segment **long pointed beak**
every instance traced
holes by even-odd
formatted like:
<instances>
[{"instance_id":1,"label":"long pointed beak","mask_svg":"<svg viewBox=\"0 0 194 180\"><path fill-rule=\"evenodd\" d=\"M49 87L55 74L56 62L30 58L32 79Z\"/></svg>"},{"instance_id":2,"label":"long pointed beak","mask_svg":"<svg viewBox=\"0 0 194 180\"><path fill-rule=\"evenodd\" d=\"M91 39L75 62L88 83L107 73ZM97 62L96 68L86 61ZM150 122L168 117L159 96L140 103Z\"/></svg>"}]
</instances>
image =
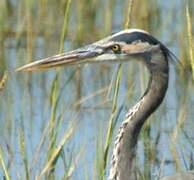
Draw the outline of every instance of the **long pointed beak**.
<instances>
[{"instance_id":1,"label":"long pointed beak","mask_svg":"<svg viewBox=\"0 0 194 180\"><path fill-rule=\"evenodd\" d=\"M60 54L56 55L43 59L33 62L16 69L16 71L29 71L42 70L53 67L61 66L79 64L86 63L92 61L92 58L94 58L102 54L103 52L104 51L100 48L96 46L92 45L88 45L83 48L76 49L76 50Z\"/></svg>"}]
</instances>

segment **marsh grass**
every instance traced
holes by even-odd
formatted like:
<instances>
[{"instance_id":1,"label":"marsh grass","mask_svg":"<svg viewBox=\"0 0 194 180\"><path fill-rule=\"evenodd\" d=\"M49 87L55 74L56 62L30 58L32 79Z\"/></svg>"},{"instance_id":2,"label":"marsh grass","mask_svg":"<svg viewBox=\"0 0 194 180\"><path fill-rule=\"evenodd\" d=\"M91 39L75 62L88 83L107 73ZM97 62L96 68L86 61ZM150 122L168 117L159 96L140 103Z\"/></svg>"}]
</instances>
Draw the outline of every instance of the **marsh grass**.
<instances>
[{"instance_id":1,"label":"marsh grass","mask_svg":"<svg viewBox=\"0 0 194 180\"><path fill-rule=\"evenodd\" d=\"M192 20L189 10L189 6L187 2L186 9L186 14L187 26L187 30L188 44L188 48L190 49L188 49L191 67L192 71L192 76L194 81L194 52L193 37L193 33L192 35L193 29L192 24Z\"/></svg>"},{"instance_id":2,"label":"marsh grass","mask_svg":"<svg viewBox=\"0 0 194 180\"><path fill-rule=\"evenodd\" d=\"M25 132L24 132L25 130L24 125L22 119L20 123L21 125L20 124L19 135L19 147L21 158L23 162L24 168L24 172L25 176L24 174L26 180L29 180L30 176L29 178L29 167L28 158L26 150L28 149L26 149L25 136Z\"/></svg>"},{"instance_id":3,"label":"marsh grass","mask_svg":"<svg viewBox=\"0 0 194 180\"><path fill-rule=\"evenodd\" d=\"M48 160L40 174L40 177L39 178L45 174L45 173L53 170L58 159L61 155L62 150L64 146L64 145L69 138L70 138L73 133L74 129L73 127L69 127L66 133L66 130L62 138L61 139L60 143L55 147L51 149L48 149L51 151L50 158L49 156ZM70 176L70 172L67 172L68 176ZM50 177L53 174L49 174Z\"/></svg>"},{"instance_id":4,"label":"marsh grass","mask_svg":"<svg viewBox=\"0 0 194 180\"><path fill-rule=\"evenodd\" d=\"M113 137L114 128L117 121L116 116L118 112L117 111L117 105L119 89L120 79L121 81L122 68L122 64L119 64L117 68L115 81L114 79L113 84L114 85L110 84L110 87L114 88L113 89L112 104L111 113L108 122L107 130L104 147L102 159L98 169L98 174L99 179L104 179L104 177L106 173L107 162L108 158L108 154L110 147L111 143L113 140L112 135ZM126 15L126 19L125 26L124 24L125 29L129 28L131 23L131 16L133 4L133 0L129 0L128 5L128 10ZM97 154L99 154L99 152L97 149ZM106 177L108 175L108 171L107 173ZM101 154L103 152L101 151L100 151ZM99 158L99 156L96 157Z\"/></svg>"},{"instance_id":5,"label":"marsh grass","mask_svg":"<svg viewBox=\"0 0 194 180\"><path fill-rule=\"evenodd\" d=\"M185 103L187 102L183 102L186 100L183 99L182 105L180 109L179 110L178 116L177 123L171 134L171 142L172 142L170 146L171 153L173 158L176 170L176 171L180 171L182 170L180 160L178 157L178 153L176 149L176 145L179 133L180 133L182 126L183 128L184 122L186 118L187 109Z\"/></svg>"},{"instance_id":6,"label":"marsh grass","mask_svg":"<svg viewBox=\"0 0 194 180\"><path fill-rule=\"evenodd\" d=\"M4 160L3 157L4 156L2 152L1 145L0 147L0 161L2 169L4 174L4 178L7 180L11 180L10 179L9 173Z\"/></svg>"},{"instance_id":7,"label":"marsh grass","mask_svg":"<svg viewBox=\"0 0 194 180\"><path fill-rule=\"evenodd\" d=\"M61 115L57 116L57 110L59 103L60 97L60 93L58 92L59 88L59 83L60 71L57 71L55 77L52 82L50 96L50 105L51 109L50 118L48 122L48 131L49 141L47 153L47 159L45 163L44 167L41 172L39 178L45 174L46 174L47 178L52 178L52 179L56 176L54 175L55 171L55 167L59 158L60 158L62 151L63 153L63 148L68 138L69 139L73 133L73 126L68 128L66 133L66 130L58 146L57 144L57 140L58 132L59 132L63 117ZM67 32L67 28L69 13L70 8L71 0L66 1L66 2L64 10L65 10L64 17L60 39L59 53L62 53L63 49L63 43L65 39ZM72 172L70 172L69 173L69 169L72 171L73 168L68 168L64 173L65 175L63 176L69 177ZM70 163L69 167L73 166Z\"/></svg>"},{"instance_id":8,"label":"marsh grass","mask_svg":"<svg viewBox=\"0 0 194 180\"><path fill-rule=\"evenodd\" d=\"M193 8L192 1L184 2L178 7L172 2L167 6L161 6L157 0L142 1L126 0L119 3L115 0L99 1L82 0L78 1L66 0L60 0L56 2L48 0L34 1L15 0L15 4L8 0L2 0L0 4L0 46L2 50L0 54L0 120L2 132L0 142L7 142L13 153L14 158L10 158L3 143L1 143L0 156L0 178L11 179L16 175L24 179L92 179L106 179L110 162L114 137L117 132L116 128L120 123L120 115L127 111L129 102L136 102L137 96L145 90L148 77L147 73L141 65L136 67L127 64L127 70L119 64L115 73L111 73L112 66L106 65L100 65L88 76L83 74L92 67L69 69L68 74L60 69L35 74L37 78L41 80L40 87L36 86L36 81L34 74L26 75L9 74L9 70L38 58L62 52L64 48L74 48L97 40L119 29L133 27L142 28L151 32L171 48L176 44L176 37L180 42L176 55L181 54L181 61L189 70L186 75L179 69L177 73L181 72L183 76L194 76L193 19ZM176 81L177 92L171 90L171 97L178 99L181 94L186 98L176 102L178 107L177 114L166 99L160 110L149 119L144 126L139 141L140 147L138 151L137 162L138 172L141 179L154 179L153 173L158 177L169 172L166 168L170 168L172 172L187 169L192 169L194 164L193 155L194 144L191 133L187 132L186 126L193 117L192 102L193 84L180 79L184 85L181 89ZM81 119L80 112L86 114L82 106L93 100L94 106L89 106L87 115L95 114L95 121L99 121L96 111L97 107L107 114L103 118L104 123L95 135L90 133L86 135L90 137L95 136L92 147L88 150L84 144L74 140L74 136L79 129ZM34 113L33 108L37 108L32 103L37 103L33 99L40 99L43 103L41 108ZM186 18L186 24L181 21L179 29L173 26L178 21L175 16ZM125 88L126 92L124 96L124 103L118 106L121 95L120 89ZM168 150L163 149L162 138L165 134L170 140L165 142ZM93 151L93 156L90 164L85 160L89 151ZM68 143L71 142L80 145L75 151ZM28 96L18 95L22 89L26 89ZM68 108L80 115L75 117L75 113L69 117ZM176 115L175 119L167 119L171 111ZM179 138L190 147L185 150ZM23 106L20 99L28 98ZM127 79L125 86L121 84L123 78ZM10 129L3 129L8 121ZM88 94L87 89L93 89L88 96L83 94ZM98 79L102 79L100 84L94 83ZM63 96L69 97L73 100L68 101ZM18 116L18 108L23 109ZM187 32L178 31L186 28ZM31 127L30 133L26 124ZM185 7L183 12L179 7ZM139 87L134 83L140 82ZM72 88L71 93L66 89ZM30 147L28 141L33 142ZM42 95L37 92L41 89ZM88 88L83 88L85 83ZM16 150L17 145L20 151Z\"/></svg>"},{"instance_id":9,"label":"marsh grass","mask_svg":"<svg viewBox=\"0 0 194 180\"><path fill-rule=\"evenodd\" d=\"M6 82L8 78L8 76L6 70L3 74L2 79L0 81L0 91L3 90L6 84Z\"/></svg>"},{"instance_id":10,"label":"marsh grass","mask_svg":"<svg viewBox=\"0 0 194 180\"><path fill-rule=\"evenodd\" d=\"M49 142L47 154L47 158L45 167L46 166L43 171L44 172L49 169L50 170L48 174L48 178L52 176L55 168L56 160L58 159L53 159L53 155L55 150L57 134L58 134L58 131L57 131L59 127L58 127L59 125L60 117L57 117L56 111L57 109L57 103L58 85L58 75L57 73L53 81L52 82L50 97L50 101L51 111L50 118L48 124L48 130ZM43 174L42 172L41 174ZM48 166L50 167L47 167Z\"/></svg>"},{"instance_id":11,"label":"marsh grass","mask_svg":"<svg viewBox=\"0 0 194 180\"><path fill-rule=\"evenodd\" d=\"M61 53L62 52L64 48L64 44L65 38L67 34L68 26L67 27L68 23L69 15L70 13L69 12L70 10L71 0L67 0L65 6L64 10L65 14L64 15L64 19L61 32L60 43L60 48L59 52Z\"/></svg>"},{"instance_id":12,"label":"marsh grass","mask_svg":"<svg viewBox=\"0 0 194 180\"><path fill-rule=\"evenodd\" d=\"M108 157L108 153L112 138L114 128L114 124L115 124L114 120L116 116L117 108L117 103L119 88L120 81L121 77L122 70L122 66L121 63L118 67L116 74L116 77L114 83L113 90L112 107L110 118L108 122L107 132L105 141L103 157L103 171L101 173L102 176L100 177L103 177L105 173L107 162Z\"/></svg>"}]
</instances>

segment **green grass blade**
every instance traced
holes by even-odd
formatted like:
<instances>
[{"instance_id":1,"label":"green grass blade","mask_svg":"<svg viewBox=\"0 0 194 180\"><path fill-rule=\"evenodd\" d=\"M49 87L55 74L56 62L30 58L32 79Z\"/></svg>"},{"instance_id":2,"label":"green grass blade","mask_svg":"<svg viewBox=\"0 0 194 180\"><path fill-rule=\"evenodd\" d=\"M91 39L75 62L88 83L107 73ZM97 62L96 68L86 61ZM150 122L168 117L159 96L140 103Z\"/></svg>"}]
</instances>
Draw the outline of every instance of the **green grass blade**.
<instances>
[{"instance_id":1,"label":"green grass blade","mask_svg":"<svg viewBox=\"0 0 194 180\"><path fill-rule=\"evenodd\" d=\"M65 12L63 24L61 33L60 44L60 54L63 50L64 44L64 40L67 33L67 27L68 21L69 13L71 2L71 0L67 0L66 3Z\"/></svg>"},{"instance_id":2,"label":"green grass blade","mask_svg":"<svg viewBox=\"0 0 194 180\"><path fill-rule=\"evenodd\" d=\"M194 81L194 47L193 43L192 28L192 23L190 14L188 5L187 3L186 10L187 28L188 41L189 49L189 54L192 71L192 75Z\"/></svg>"},{"instance_id":3,"label":"green grass blade","mask_svg":"<svg viewBox=\"0 0 194 180\"><path fill-rule=\"evenodd\" d=\"M10 180L9 173L8 174L8 169L7 169L3 158L1 146L0 149L0 161L4 174L4 176L6 180Z\"/></svg>"},{"instance_id":4,"label":"green grass blade","mask_svg":"<svg viewBox=\"0 0 194 180\"><path fill-rule=\"evenodd\" d=\"M124 27L126 29L130 28L131 24L131 19L132 15L131 17L133 5L134 4L134 0L129 0L129 4L128 2L129 6L128 4L128 9L126 17L127 17L126 20Z\"/></svg>"},{"instance_id":5,"label":"green grass blade","mask_svg":"<svg viewBox=\"0 0 194 180\"><path fill-rule=\"evenodd\" d=\"M52 153L50 158L46 164L45 165L43 169L40 174L40 178L42 176L51 169L53 168L52 165L53 167L53 162L55 162L58 158L60 155L60 153L64 145L69 138L70 138L74 131L74 127L72 125L63 135L63 136L60 142L57 147L55 147Z\"/></svg>"},{"instance_id":6,"label":"green grass blade","mask_svg":"<svg viewBox=\"0 0 194 180\"><path fill-rule=\"evenodd\" d=\"M116 77L114 89L113 101L112 106L112 110L109 121L105 143L104 149L103 166L104 171L105 171L107 162L107 157L110 144L112 138L113 128L113 123L114 125L113 121L116 114L117 100L119 88L120 79L121 79L122 70L122 66L123 65L119 64L116 75Z\"/></svg>"},{"instance_id":7,"label":"green grass blade","mask_svg":"<svg viewBox=\"0 0 194 180\"><path fill-rule=\"evenodd\" d=\"M8 78L8 77L6 70L3 74L2 78L0 80L0 91L4 89L6 83Z\"/></svg>"},{"instance_id":8,"label":"green grass blade","mask_svg":"<svg viewBox=\"0 0 194 180\"><path fill-rule=\"evenodd\" d=\"M19 132L19 147L20 153L22 157L23 162L25 170L25 179L28 180L29 180L29 172L28 163L28 159L27 159L28 157L26 151L25 139L24 128L23 122L22 120L21 125Z\"/></svg>"}]
</instances>

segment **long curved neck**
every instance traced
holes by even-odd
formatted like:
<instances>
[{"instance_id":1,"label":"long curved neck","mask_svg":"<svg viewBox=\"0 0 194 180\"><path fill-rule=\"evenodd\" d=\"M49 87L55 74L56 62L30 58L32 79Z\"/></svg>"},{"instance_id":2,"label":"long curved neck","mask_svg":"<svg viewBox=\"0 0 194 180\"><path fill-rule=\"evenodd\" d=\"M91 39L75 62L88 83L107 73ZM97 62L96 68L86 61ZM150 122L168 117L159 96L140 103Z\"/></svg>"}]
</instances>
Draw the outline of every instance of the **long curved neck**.
<instances>
[{"instance_id":1,"label":"long curved neck","mask_svg":"<svg viewBox=\"0 0 194 180\"><path fill-rule=\"evenodd\" d=\"M143 124L146 120L158 107L161 103L165 95L168 85L168 62L162 54L159 56L152 56L150 62L154 61L158 57L157 61L161 61L162 65L159 69L155 64L151 69L149 67L150 74L150 78L147 90L139 101L134 107L130 109L126 116L126 119L123 121L116 138L114 146L109 177L109 179L124 180L133 180L137 179L136 174L135 166L135 162L136 147L138 136Z\"/></svg>"}]
</instances>

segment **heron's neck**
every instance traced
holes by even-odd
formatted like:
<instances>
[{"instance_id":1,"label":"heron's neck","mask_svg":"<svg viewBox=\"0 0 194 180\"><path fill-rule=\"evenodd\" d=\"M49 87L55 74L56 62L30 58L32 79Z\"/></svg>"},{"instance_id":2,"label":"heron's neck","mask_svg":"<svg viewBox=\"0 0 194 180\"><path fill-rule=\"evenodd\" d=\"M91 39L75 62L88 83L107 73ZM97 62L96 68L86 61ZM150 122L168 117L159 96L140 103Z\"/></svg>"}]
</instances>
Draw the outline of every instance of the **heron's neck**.
<instances>
[{"instance_id":1,"label":"heron's neck","mask_svg":"<svg viewBox=\"0 0 194 180\"><path fill-rule=\"evenodd\" d=\"M137 139L142 126L146 120L157 108L161 103L165 95L168 85L168 61L164 67L165 68L157 69L152 70L147 90L139 101L134 107L130 109L126 116L126 119L123 121L116 138L114 146L111 164L109 179L124 180L132 180L137 179L136 174L135 168L135 164L134 160L135 160L136 149Z\"/></svg>"}]
</instances>

